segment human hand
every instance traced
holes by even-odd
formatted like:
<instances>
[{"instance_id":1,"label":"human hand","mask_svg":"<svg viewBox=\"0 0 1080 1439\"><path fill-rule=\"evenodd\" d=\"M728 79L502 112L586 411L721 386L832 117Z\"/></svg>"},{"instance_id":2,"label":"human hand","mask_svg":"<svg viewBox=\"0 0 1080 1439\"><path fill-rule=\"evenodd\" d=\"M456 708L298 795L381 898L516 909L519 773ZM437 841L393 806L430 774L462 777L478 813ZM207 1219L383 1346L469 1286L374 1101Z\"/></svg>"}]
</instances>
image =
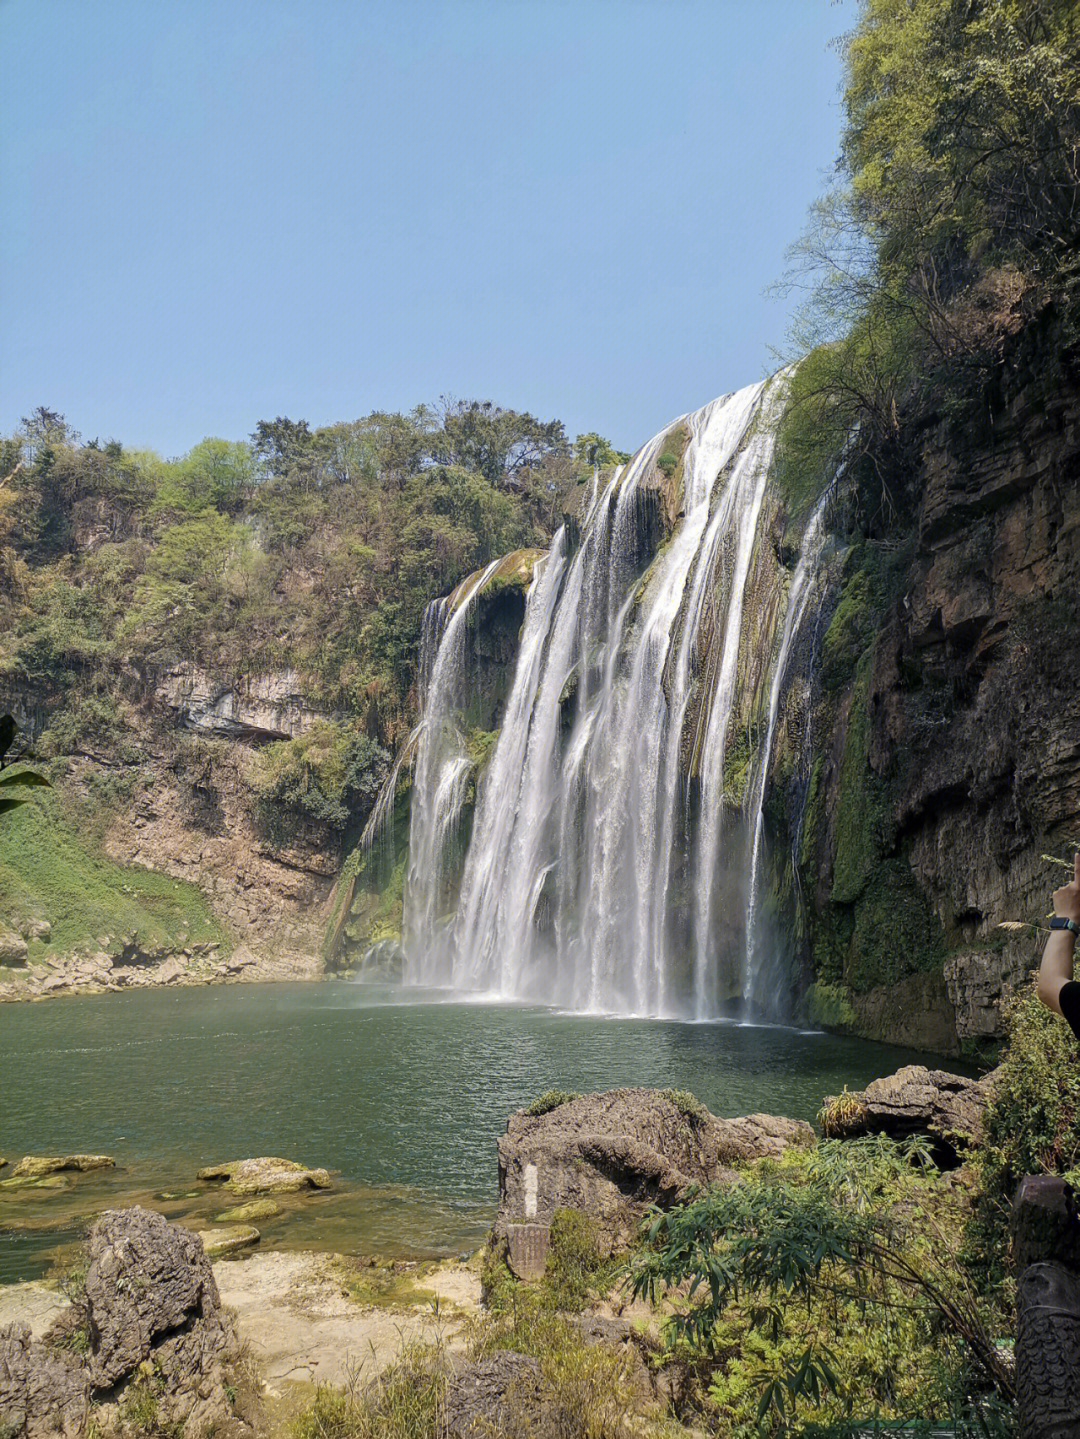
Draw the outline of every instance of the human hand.
<instances>
[{"instance_id":1,"label":"human hand","mask_svg":"<svg viewBox=\"0 0 1080 1439\"><path fill-rule=\"evenodd\" d=\"M1054 913L1080 923L1080 851L1074 855L1074 877L1072 881L1054 892L1053 897L1053 905Z\"/></svg>"}]
</instances>

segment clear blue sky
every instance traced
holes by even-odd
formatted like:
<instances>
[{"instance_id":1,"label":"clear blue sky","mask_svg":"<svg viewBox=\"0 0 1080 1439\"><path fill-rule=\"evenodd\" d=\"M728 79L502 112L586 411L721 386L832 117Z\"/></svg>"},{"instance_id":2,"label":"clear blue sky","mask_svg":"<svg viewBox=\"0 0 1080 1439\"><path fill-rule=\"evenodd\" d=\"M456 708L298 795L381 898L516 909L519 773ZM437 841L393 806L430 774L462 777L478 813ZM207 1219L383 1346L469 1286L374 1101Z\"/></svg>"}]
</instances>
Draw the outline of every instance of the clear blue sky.
<instances>
[{"instance_id":1,"label":"clear blue sky","mask_svg":"<svg viewBox=\"0 0 1080 1439\"><path fill-rule=\"evenodd\" d=\"M208 433L242 439L260 419L282 414L320 424L450 396L482 399L564 420L571 435L594 428L629 450L675 415L765 373L771 344L783 340L787 303L765 296L835 156L839 126L839 59L827 42L855 22L854 0L170 0L0 0L0 41L8 63L0 96L2 345L0 431L39 403L61 410L83 434L178 455Z\"/></svg>"}]
</instances>

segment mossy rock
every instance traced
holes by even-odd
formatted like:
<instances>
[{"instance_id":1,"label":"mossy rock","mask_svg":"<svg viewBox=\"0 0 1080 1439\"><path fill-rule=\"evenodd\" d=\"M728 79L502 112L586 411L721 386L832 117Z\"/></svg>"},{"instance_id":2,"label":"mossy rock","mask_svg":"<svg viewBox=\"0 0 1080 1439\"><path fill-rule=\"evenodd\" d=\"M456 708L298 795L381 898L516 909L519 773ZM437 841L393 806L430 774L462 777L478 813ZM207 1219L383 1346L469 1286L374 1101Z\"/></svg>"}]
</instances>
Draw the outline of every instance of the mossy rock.
<instances>
[{"instance_id":1,"label":"mossy rock","mask_svg":"<svg viewBox=\"0 0 1080 1439\"><path fill-rule=\"evenodd\" d=\"M271 1199L259 1199L229 1209L213 1216L214 1224L239 1225L250 1224L255 1221L267 1219L280 1215L282 1211L279 1205Z\"/></svg>"},{"instance_id":2,"label":"mossy rock","mask_svg":"<svg viewBox=\"0 0 1080 1439\"><path fill-rule=\"evenodd\" d=\"M293 1192L305 1189L331 1189L333 1184L327 1170L322 1168L309 1169L295 1162L277 1157L260 1157L211 1166L199 1170L196 1177L205 1181L224 1181L224 1187L236 1195L250 1195L275 1192Z\"/></svg>"},{"instance_id":3,"label":"mossy rock","mask_svg":"<svg viewBox=\"0 0 1080 1439\"><path fill-rule=\"evenodd\" d=\"M827 1029L848 1032L856 1027L856 1014L851 1004L849 992L844 987L818 981L811 985L807 993L806 1000L809 1022Z\"/></svg>"},{"instance_id":4,"label":"mossy rock","mask_svg":"<svg viewBox=\"0 0 1080 1439\"><path fill-rule=\"evenodd\" d=\"M252 1226L239 1225L219 1230L198 1231L208 1258L212 1260L245 1250L259 1243L261 1238L260 1231Z\"/></svg>"},{"instance_id":5,"label":"mossy rock","mask_svg":"<svg viewBox=\"0 0 1080 1439\"><path fill-rule=\"evenodd\" d=\"M0 1188L8 1190L27 1188L50 1190L63 1190L69 1188L69 1181L63 1174L47 1174L43 1177L23 1176L13 1176L0 1181Z\"/></svg>"},{"instance_id":6,"label":"mossy rock","mask_svg":"<svg viewBox=\"0 0 1080 1439\"><path fill-rule=\"evenodd\" d=\"M114 1158L104 1155L74 1154L63 1156L27 1156L20 1160L13 1171L13 1177L26 1178L35 1178L64 1171L75 1171L82 1172L115 1167Z\"/></svg>"}]
</instances>

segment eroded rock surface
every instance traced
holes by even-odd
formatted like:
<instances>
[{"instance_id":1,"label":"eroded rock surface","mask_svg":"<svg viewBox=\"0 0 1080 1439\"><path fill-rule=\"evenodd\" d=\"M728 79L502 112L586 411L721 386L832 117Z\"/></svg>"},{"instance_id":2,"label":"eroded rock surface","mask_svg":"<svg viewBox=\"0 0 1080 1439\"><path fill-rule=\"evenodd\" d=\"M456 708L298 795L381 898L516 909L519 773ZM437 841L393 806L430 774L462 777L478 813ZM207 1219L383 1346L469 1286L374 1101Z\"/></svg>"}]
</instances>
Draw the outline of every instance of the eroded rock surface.
<instances>
[{"instance_id":1,"label":"eroded rock surface","mask_svg":"<svg viewBox=\"0 0 1080 1439\"><path fill-rule=\"evenodd\" d=\"M446 1439L477 1439L486 1435L518 1433L550 1433L550 1426L544 1427L554 1396L542 1377L538 1361L534 1358L510 1351L499 1351L463 1368L449 1381L446 1402Z\"/></svg>"},{"instance_id":2,"label":"eroded rock surface","mask_svg":"<svg viewBox=\"0 0 1080 1439\"><path fill-rule=\"evenodd\" d=\"M32 1339L29 1324L13 1323L0 1329L0 1432L8 1439L36 1439L40 1436L59 1434L71 1439L84 1434L89 1411L90 1381L85 1367L74 1355Z\"/></svg>"},{"instance_id":3,"label":"eroded rock surface","mask_svg":"<svg viewBox=\"0 0 1080 1439\"><path fill-rule=\"evenodd\" d=\"M719 1119L701 1106L691 1110L666 1092L646 1089L621 1089L576 1097L537 1117L522 1110L512 1115L498 1145L500 1200L494 1233L505 1239L508 1225L529 1222L549 1224L556 1208L575 1208L594 1219L601 1242L614 1249L630 1243L646 1204L671 1204L691 1184L709 1184L734 1176L731 1164L781 1152L790 1145L809 1146L815 1137L808 1123L757 1114L734 1120Z\"/></svg>"},{"instance_id":4,"label":"eroded rock surface","mask_svg":"<svg viewBox=\"0 0 1080 1439\"><path fill-rule=\"evenodd\" d=\"M30 1326L19 1321L0 1331L0 1431L10 1439L55 1433L83 1434L92 1398L99 1427L107 1433L116 1430L137 1400L142 1414L152 1407L156 1433L183 1426L190 1432L250 1433L232 1412L233 1366L240 1355L235 1320L223 1309L212 1270L199 1238L156 1213L136 1207L103 1212L90 1231L84 1295L75 1304L64 1309L41 1341L32 1340Z\"/></svg>"},{"instance_id":5,"label":"eroded rock surface","mask_svg":"<svg viewBox=\"0 0 1080 1439\"><path fill-rule=\"evenodd\" d=\"M825 1098L826 1130L832 1137L848 1138L869 1133L883 1133L900 1140L921 1133L934 1139L946 1159L955 1159L961 1150L980 1143L984 1133L986 1108L992 1095L996 1077L992 1073L978 1080L918 1065L909 1065L868 1085L864 1091Z\"/></svg>"}]
</instances>

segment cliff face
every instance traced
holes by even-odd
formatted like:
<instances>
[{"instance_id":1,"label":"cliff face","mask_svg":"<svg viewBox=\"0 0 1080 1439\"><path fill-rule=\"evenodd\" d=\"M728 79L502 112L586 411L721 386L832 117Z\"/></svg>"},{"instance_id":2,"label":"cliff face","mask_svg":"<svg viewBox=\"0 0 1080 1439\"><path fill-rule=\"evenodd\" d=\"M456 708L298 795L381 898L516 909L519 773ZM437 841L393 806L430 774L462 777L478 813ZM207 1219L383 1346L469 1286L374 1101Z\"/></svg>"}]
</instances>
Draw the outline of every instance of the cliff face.
<instances>
[{"instance_id":1,"label":"cliff face","mask_svg":"<svg viewBox=\"0 0 1080 1439\"><path fill-rule=\"evenodd\" d=\"M1047 911L1054 871L1040 856L1080 838L1080 696L1073 665L1080 617L1080 379L1075 362L1057 354L1047 328L1034 326L1016 341L977 417L957 426L936 415L919 420L908 487L912 509L862 545L849 564L823 658L826 724L803 847L803 873L813 898L810 922L819 1016L876 1037L948 1051L999 1032L998 1002L1038 961L1034 932L1002 930L1001 922L1039 920ZM874 587L890 596L882 610L873 608Z\"/></svg>"},{"instance_id":2,"label":"cliff face","mask_svg":"<svg viewBox=\"0 0 1080 1439\"><path fill-rule=\"evenodd\" d=\"M261 745L305 735L327 718L306 698L302 679L291 673L259 675L234 683L224 676L185 666L147 686L141 702L127 706L123 726L81 743L54 772L54 795L49 802L50 831L31 830L29 817L18 812L8 824L27 828L26 843L34 846L33 863L0 852L0 913L16 928L44 920L52 938L34 945L27 980L48 979L51 965L70 980L71 963L123 945L142 954L147 977L171 954L169 940L125 916L123 900L140 872L102 867L98 856L187 882L175 895L176 954L184 956L185 905L199 915L209 908L239 971L309 974L318 954L327 898L340 862L330 832L316 821L296 823L287 838L271 838L257 820ZM24 732L33 738L47 726L53 706L46 688L9 686L0 693L0 710L11 708ZM57 914L79 904L82 885L95 885L85 924L57 922Z\"/></svg>"}]
</instances>

